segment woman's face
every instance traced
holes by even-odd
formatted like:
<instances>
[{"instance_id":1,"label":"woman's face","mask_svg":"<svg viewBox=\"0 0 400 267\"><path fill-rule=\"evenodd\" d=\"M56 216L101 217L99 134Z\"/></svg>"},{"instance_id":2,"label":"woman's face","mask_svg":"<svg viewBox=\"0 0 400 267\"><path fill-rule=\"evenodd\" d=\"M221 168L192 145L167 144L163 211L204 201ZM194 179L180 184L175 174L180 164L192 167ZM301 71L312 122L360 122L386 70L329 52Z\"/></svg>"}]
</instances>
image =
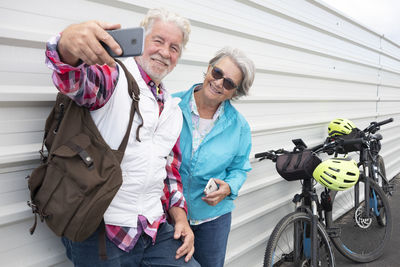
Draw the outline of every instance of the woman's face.
<instances>
[{"instance_id":1,"label":"woman's face","mask_svg":"<svg viewBox=\"0 0 400 267\"><path fill-rule=\"evenodd\" d=\"M216 105L218 105L225 100L230 99L233 97L237 89L238 88L234 88L229 90L225 87L229 88L229 84L235 86L241 85L242 78L242 74L240 70L232 60L228 57L223 57L213 66L209 65L203 84L203 94L207 101L211 102ZM216 70L220 77L222 73L223 78L215 79L212 73L213 67L215 72Z\"/></svg>"}]
</instances>

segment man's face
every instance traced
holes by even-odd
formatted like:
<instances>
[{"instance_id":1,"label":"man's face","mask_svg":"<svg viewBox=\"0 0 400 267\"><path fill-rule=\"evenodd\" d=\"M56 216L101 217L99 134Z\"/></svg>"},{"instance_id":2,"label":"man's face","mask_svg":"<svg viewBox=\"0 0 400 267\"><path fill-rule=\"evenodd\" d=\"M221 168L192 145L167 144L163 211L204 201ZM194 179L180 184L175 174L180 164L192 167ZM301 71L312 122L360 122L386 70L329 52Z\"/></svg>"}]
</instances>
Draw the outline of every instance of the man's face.
<instances>
[{"instance_id":1,"label":"man's face","mask_svg":"<svg viewBox=\"0 0 400 267\"><path fill-rule=\"evenodd\" d=\"M183 34L176 24L169 22L163 22L157 19L153 24L152 30L145 38L143 55L135 58L139 64L155 83L159 84L164 77L170 72L171 72L176 65L182 50L183 42Z\"/></svg>"}]
</instances>

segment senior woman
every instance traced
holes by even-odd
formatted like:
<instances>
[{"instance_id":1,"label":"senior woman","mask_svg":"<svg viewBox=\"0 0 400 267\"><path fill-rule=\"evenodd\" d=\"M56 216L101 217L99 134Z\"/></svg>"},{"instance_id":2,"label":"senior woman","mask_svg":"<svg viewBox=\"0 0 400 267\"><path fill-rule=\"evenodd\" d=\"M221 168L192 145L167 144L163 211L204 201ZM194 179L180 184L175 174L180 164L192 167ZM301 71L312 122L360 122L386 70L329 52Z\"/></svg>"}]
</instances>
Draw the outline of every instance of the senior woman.
<instances>
[{"instance_id":1,"label":"senior woman","mask_svg":"<svg viewBox=\"0 0 400 267\"><path fill-rule=\"evenodd\" d=\"M228 236L230 231L231 219L231 212L234 207L233 201L236 197L250 170L249 155L251 147L251 135L250 128L246 120L231 104L231 99L236 99L247 94L254 79L254 63L239 50L226 47L216 53L215 57L210 60L203 82L192 86L188 91L180 92L174 95L181 98L180 105L184 118L180 140L182 155L182 163L180 169L183 185L183 190L188 206L188 218L195 236L195 249L194 258L204 267L222 267L224 263ZM206 195L203 191L208 182L212 177L218 185L218 190Z\"/></svg>"}]
</instances>

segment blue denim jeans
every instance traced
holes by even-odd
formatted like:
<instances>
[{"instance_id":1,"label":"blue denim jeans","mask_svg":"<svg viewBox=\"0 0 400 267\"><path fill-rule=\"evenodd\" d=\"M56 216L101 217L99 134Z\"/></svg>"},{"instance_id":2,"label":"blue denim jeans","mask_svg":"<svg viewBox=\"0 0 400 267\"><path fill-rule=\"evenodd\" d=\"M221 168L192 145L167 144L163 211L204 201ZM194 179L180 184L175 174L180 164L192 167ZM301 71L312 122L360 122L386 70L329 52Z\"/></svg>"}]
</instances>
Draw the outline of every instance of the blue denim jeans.
<instances>
[{"instance_id":1,"label":"blue denim jeans","mask_svg":"<svg viewBox=\"0 0 400 267\"><path fill-rule=\"evenodd\" d=\"M223 267L225 258L228 236L230 231L231 223L231 213L227 213L214 220L198 225L192 225L191 227L194 233L195 237L195 249L194 258L199 262L202 267Z\"/></svg>"},{"instance_id":2,"label":"blue denim jeans","mask_svg":"<svg viewBox=\"0 0 400 267\"><path fill-rule=\"evenodd\" d=\"M133 249L129 252L125 252L120 249L106 237L107 260L103 261L99 258L98 243L98 230L86 240L82 242L73 242L63 236L62 242L66 248L67 257L73 262L75 267L116 267L121 266L125 267L168 266L174 266L197 267L201 266L192 258L187 264L182 256L179 260L175 260L176 250L181 246L182 241L173 239L174 227L167 223L162 223L159 228L154 246L150 237L144 234L141 235Z\"/></svg>"}]
</instances>

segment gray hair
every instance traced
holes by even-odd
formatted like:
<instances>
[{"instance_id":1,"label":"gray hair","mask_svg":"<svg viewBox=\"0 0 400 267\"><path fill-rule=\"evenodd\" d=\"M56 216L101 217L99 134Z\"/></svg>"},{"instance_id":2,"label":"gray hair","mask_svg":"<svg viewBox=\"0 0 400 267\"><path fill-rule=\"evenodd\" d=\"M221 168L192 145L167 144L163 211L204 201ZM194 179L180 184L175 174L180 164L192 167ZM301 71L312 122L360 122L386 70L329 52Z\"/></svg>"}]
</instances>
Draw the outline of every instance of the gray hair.
<instances>
[{"instance_id":1,"label":"gray hair","mask_svg":"<svg viewBox=\"0 0 400 267\"><path fill-rule=\"evenodd\" d=\"M225 47L218 51L217 51L216 55L209 61L209 65L214 66L218 63L218 61L225 57L229 57L237 66L241 70L242 74L242 80L233 98L237 99L242 96L248 95L249 90L254 81L255 73L255 67L253 61L246 56L242 51L236 48Z\"/></svg>"},{"instance_id":2,"label":"gray hair","mask_svg":"<svg viewBox=\"0 0 400 267\"><path fill-rule=\"evenodd\" d=\"M140 26L144 27L145 31L145 35L148 35L151 31L155 20L160 20L163 22L170 22L175 23L182 32L183 36L183 48L185 47L189 39L189 35L191 31L191 26L189 20L175 13L166 10L162 8L157 8L153 9L150 9L146 15L141 22Z\"/></svg>"}]
</instances>

